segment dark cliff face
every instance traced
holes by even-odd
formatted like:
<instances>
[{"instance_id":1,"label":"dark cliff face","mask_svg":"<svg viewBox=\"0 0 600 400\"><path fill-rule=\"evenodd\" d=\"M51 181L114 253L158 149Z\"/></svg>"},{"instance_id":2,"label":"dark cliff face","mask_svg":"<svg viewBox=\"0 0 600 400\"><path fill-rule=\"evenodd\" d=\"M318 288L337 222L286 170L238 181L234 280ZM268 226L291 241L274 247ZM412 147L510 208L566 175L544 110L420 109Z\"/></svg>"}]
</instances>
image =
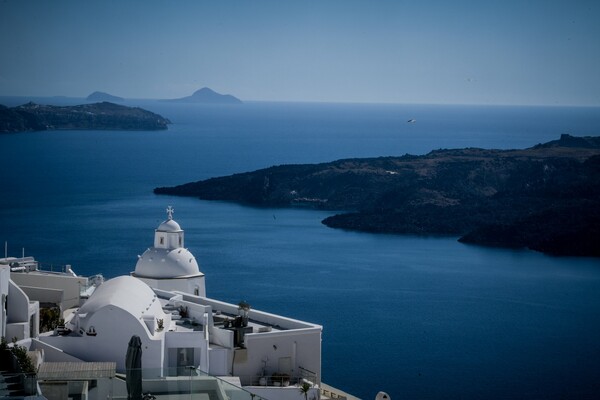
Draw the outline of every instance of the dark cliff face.
<instances>
[{"instance_id":1,"label":"dark cliff face","mask_svg":"<svg viewBox=\"0 0 600 400\"><path fill-rule=\"evenodd\" d=\"M308 206L323 209L352 211L327 218L322 222L331 227L373 232L464 235L462 241L498 246L527 247L550 253L580 255L600 255L594 248L600 249L598 214L595 210L600 209L600 138L576 138L566 135L559 140L529 149L504 151L476 149L442 150L432 152L424 156L412 156L341 160L317 165L286 165L167 188L156 188L155 192L219 200L226 200L261 206ZM577 218L568 218L576 212Z\"/></svg>"},{"instance_id":2,"label":"dark cliff face","mask_svg":"<svg viewBox=\"0 0 600 400\"><path fill-rule=\"evenodd\" d=\"M73 106L61 106L41 105L30 103L12 108L0 107L0 132L13 132L49 130L165 130L170 121L157 114L135 107L128 107L107 102L88 104Z\"/></svg>"},{"instance_id":3,"label":"dark cliff face","mask_svg":"<svg viewBox=\"0 0 600 400\"><path fill-rule=\"evenodd\" d=\"M8 108L0 104L0 133L11 133L27 131L44 130L47 128L42 124L41 124L33 114L26 112L21 112L15 108Z\"/></svg>"}]
</instances>

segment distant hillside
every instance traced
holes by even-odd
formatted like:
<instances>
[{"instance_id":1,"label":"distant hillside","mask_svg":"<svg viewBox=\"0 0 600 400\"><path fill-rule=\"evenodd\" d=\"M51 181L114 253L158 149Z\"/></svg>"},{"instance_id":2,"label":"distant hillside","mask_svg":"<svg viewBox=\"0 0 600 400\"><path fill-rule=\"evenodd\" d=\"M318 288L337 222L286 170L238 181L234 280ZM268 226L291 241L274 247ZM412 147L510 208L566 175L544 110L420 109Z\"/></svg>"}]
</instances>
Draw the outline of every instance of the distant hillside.
<instances>
[{"instance_id":1,"label":"distant hillside","mask_svg":"<svg viewBox=\"0 0 600 400\"><path fill-rule=\"evenodd\" d=\"M170 121L155 113L135 107L128 107L107 102L70 106L39 105L31 102L20 106L11 108L0 105L0 133L48 130L165 130Z\"/></svg>"},{"instance_id":2,"label":"distant hillside","mask_svg":"<svg viewBox=\"0 0 600 400\"><path fill-rule=\"evenodd\" d=\"M112 95L104 92L96 91L92 93L85 99L89 101L100 102L123 102L124 98Z\"/></svg>"},{"instance_id":3,"label":"distant hillside","mask_svg":"<svg viewBox=\"0 0 600 400\"><path fill-rule=\"evenodd\" d=\"M176 99L166 99L161 101L181 103L194 103L217 104L240 104L243 102L235 97L231 95L225 94L227 95L220 94L210 89L210 88L205 87L195 92L195 93L190 96L185 97Z\"/></svg>"},{"instance_id":4,"label":"distant hillside","mask_svg":"<svg viewBox=\"0 0 600 400\"><path fill-rule=\"evenodd\" d=\"M302 206L328 210L348 210L322 221L329 227L380 233L439 234L461 236L461 241L492 246L525 247L551 254L600 256L600 137L578 138L565 134L559 140L522 150L488 150L474 148L432 151L428 155L339 160L329 163L306 165L284 165L171 187L156 188L155 193L197 197L209 200L225 200L261 206Z\"/></svg>"}]
</instances>

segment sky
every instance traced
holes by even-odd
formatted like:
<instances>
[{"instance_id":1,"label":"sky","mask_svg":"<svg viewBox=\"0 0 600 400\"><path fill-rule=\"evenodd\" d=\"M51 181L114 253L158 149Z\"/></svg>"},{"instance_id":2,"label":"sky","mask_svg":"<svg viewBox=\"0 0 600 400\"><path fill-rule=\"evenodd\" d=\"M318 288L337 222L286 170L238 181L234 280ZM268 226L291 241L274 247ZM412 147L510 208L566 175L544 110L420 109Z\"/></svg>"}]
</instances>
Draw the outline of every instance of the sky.
<instances>
[{"instance_id":1,"label":"sky","mask_svg":"<svg viewBox=\"0 0 600 400\"><path fill-rule=\"evenodd\" d=\"M61 96L84 97L96 90L127 98L174 98L186 96L203 87L233 95L243 100L384 103L571 105L600 106L600 1L596 0L410 1L299 0L295 1L215 1L91 0L87 1L43 0L0 0L0 96Z\"/></svg>"}]
</instances>

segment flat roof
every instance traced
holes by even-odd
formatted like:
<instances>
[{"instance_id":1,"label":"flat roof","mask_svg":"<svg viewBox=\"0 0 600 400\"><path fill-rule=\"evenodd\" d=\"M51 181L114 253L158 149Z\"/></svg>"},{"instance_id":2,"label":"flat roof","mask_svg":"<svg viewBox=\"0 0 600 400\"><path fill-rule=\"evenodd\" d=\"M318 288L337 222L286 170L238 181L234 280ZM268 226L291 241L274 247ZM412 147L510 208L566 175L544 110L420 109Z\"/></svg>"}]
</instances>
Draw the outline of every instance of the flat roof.
<instances>
[{"instance_id":1,"label":"flat roof","mask_svg":"<svg viewBox=\"0 0 600 400\"><path fill-rule=\"evenodd\" d=\"M38 379L43 380L91 380L105 378L111 378L115 377L116 367L116 362L45 362L40 365L38 373Z\"/></svg>"},{"instance_id":2,"label":"flat roof","mask_svg":"<svg viewBox=\"0 0 600 400\"><path fill-rule=\"evenodd\" d=\"M226 329L223 325L224 320L227 319L232 322L238 317L238 305L233 304L205 297L198 296L176 291L171 292L154 288L153 287L164 313L173 315L173 321L183 321L177 323L177 330L182 331L189 329L183 322L187 318L180 318L178 310L180 306L185 304L194 305L211 308L214 325L217 328ZM321 325L315 324L261 311L253 309L249 311L248 327L252 327L252 333L259 333L293 331L298 329L315 328L322 329Z\"/></svg>"}]
</instances>

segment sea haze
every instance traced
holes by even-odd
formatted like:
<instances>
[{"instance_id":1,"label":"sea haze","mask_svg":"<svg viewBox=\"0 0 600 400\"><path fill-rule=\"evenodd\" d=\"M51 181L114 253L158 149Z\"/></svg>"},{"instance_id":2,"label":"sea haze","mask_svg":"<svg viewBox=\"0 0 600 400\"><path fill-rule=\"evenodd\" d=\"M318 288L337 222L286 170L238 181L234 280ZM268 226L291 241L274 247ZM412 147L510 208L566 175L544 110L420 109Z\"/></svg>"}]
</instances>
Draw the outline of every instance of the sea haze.
<instances>
[{"instance_id":1,"label":"sea haze","mask_svg":"<svg viewBox=\"0 0 600 400\"><path fill-rule=\"evenodd\" d=\"M195 254L206 277L208 296L232 302L247 301L255 308L323 324L323 381L367 400L383 389L394 398L546 398L596 398L600 390L600 260L587 258L555 258L533 252L483 248L458 243L454 237L422 237L358 233L326 228L319 222L332 213L302 209L271 209L154 195L151 189L281 164L326 162L342 158L421 154L440 148L480 147L489 148L523 148L558 138L563 132L578 136L600 134L600 110L596 108L447 106L275 103L249 103L227 106L205 106L129 100L126 104L141 106L174 121L167 131L141 132L58 131L0 135L3 164L0 170L0 240L8 241L9 255L31 254L45 264L71 264L80 275L102 273L108 278L133 271L137 256L152 244L154 228L164 219L167 204L176 208L174 217L186 232L186 246Z\"/></svg>"}]
</instances>

